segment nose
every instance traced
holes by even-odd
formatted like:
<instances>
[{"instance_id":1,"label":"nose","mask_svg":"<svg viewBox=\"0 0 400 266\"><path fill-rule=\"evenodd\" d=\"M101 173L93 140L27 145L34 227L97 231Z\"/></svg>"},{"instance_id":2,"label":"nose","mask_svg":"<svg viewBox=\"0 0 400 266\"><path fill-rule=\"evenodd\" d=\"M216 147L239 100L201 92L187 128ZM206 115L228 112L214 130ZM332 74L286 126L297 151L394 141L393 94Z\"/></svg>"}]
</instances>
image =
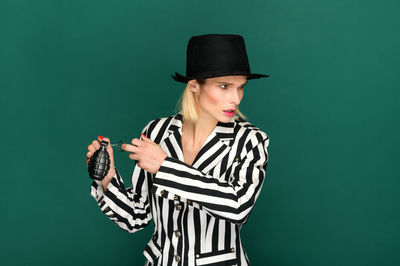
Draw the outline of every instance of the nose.
<instances>
[{"instance_id":1,"label":"nose","mask_svg":"<svg viewBox=\"0 0 400 266\"><path fill-rule=\"evenodd\" d=\"M230 95L230 102L235 105L238 106L241 100L241 96L239 90L235 89L233 89L231 94Z\"/></svg>"}]
</instances>

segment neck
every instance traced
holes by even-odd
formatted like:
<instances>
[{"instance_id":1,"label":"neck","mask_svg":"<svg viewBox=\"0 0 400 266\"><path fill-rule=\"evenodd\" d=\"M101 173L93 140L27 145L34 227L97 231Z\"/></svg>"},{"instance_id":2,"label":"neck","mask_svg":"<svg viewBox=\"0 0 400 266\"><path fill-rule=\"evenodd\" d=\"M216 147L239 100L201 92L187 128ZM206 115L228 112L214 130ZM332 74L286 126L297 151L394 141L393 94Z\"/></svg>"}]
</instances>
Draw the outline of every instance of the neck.
<instances>
[{"instance_id":1,"label":"neck","mask_svg":"<svg viewBox=\"0 0 400 266\"><path fill-rule=\"evenodd\" d=\"M195 147L202 145L207 138L215 128L219 121L210 116L199 114L198 120L194 123L187 122L185 121L182 126L182 135L184 135L186 140L191 140L188 142L192 143L192 146Z\"/></svg>"}]
</instances>

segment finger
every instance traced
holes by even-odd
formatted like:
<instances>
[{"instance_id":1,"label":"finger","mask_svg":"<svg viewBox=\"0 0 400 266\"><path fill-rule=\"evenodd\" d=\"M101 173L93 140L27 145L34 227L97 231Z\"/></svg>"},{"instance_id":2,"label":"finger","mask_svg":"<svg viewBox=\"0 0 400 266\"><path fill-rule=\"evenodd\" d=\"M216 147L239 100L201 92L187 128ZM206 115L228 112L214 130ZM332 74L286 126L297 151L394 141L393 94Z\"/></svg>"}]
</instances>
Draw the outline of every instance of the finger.
<instances>
[{"instance_id":1,"label":"finger","mask_svg":"<svg viewBox=\"0 0 400 266\"><path fill-rule=\"evenodd\" d=\"M95 150L99 149L100 147L100 142L97 140L93 140L92 143L93 147L94 145Z\"/></svg>"},{"instance_id":2,"label":"finger","mask_svg":"<svg viewBox=\"0 0 400 266\"><path fill-rule=\"evenodd\" d=\"M124 150L128 152L137 153L139 150L140 149L136 146L128 144L124 143L126 144L122 144L121 147Z\"/></svg>"},{"instance_id":3,"label":"finger","mask_svg":"<svg viewBox=\"0 0 400 266\"><path fill-rule=\"evenodd\" d=\"M93 153L96 151L96 150L93 144L91 144L88 146L88 150Z\"/></svg>"},{"instance_id":4,"label":"finger","mask_svg":"<svg viewBox=\"0 0 400 266\"><path fill-rule=\"evenodd\" d=\"M131 142L132 144L139 147L140 145L141 140L137 139L138 138L133 138Z\"/></svg>"},{"instance_id":5,"label":"finger","mask_svg":"<svg viewBox=\"0 0 400 266\"><path fill-rule=\"evenodd\" d=\"M87 151L87 158L91 158L93 154L90 150L88 153Z\"/></svg>"},{"instance_id":6,"label":"finger","mask_svg":"<svg viewBox=\"0 0 400 266\"><path fill-rule=\"evenodd\" d=\"M134 153L130 153L129 156L130 159L135 160L139 160L139 155Z\"/></svg>"}]
</instances>

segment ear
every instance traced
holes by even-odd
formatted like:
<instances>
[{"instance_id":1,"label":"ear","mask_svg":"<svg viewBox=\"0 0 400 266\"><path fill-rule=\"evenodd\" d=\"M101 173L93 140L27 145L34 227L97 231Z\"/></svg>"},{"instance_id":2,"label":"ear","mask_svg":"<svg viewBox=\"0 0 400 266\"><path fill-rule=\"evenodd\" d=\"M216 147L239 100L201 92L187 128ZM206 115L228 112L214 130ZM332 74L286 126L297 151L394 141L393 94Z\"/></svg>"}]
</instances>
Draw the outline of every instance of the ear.
<instances>
[{"instance_id":1,"label":"ear","mask_svg":"<svg viewBox=\"0 0 400 266\"><path fill-rule=\"evenodd\" d=\"M189 88L192 92L196 93L198 92L200 87L197 81L195 80L191 80L187 83L189 87Z\"/></svg>"}]
</instances>

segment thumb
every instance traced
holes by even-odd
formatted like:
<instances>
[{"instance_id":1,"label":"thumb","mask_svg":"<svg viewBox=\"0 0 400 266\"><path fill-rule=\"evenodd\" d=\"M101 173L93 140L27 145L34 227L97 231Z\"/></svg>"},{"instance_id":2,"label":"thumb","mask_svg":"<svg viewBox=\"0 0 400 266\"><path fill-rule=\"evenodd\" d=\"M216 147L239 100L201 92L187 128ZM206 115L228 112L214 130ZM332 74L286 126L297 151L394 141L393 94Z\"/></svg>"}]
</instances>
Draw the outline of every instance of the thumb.
<instances>
[{"instance_id":1,"label":"thumb","mask_svg":"<svg viewBox=\"0 0 400 266\"><path fill-rule=\"evenodd\" d=\"M107 150L110 154L110 157L113 157L113 150L111 146L111 142L109 138L104 137L100 135L99 134L98 138L100 142L100 144L103 140L108 142L107 146Z\"/></svg>"},{"instance_id":2,"label":"thumb","mask_svg":"<svg viewBox=\"0 0 400 266\"><path fill-rule=\"evenodd\" d=\"M149 142L153 142L150 138L146 137L146 136L143 132L141 135L141 140Z\"/></svg>"}]
</instances>

